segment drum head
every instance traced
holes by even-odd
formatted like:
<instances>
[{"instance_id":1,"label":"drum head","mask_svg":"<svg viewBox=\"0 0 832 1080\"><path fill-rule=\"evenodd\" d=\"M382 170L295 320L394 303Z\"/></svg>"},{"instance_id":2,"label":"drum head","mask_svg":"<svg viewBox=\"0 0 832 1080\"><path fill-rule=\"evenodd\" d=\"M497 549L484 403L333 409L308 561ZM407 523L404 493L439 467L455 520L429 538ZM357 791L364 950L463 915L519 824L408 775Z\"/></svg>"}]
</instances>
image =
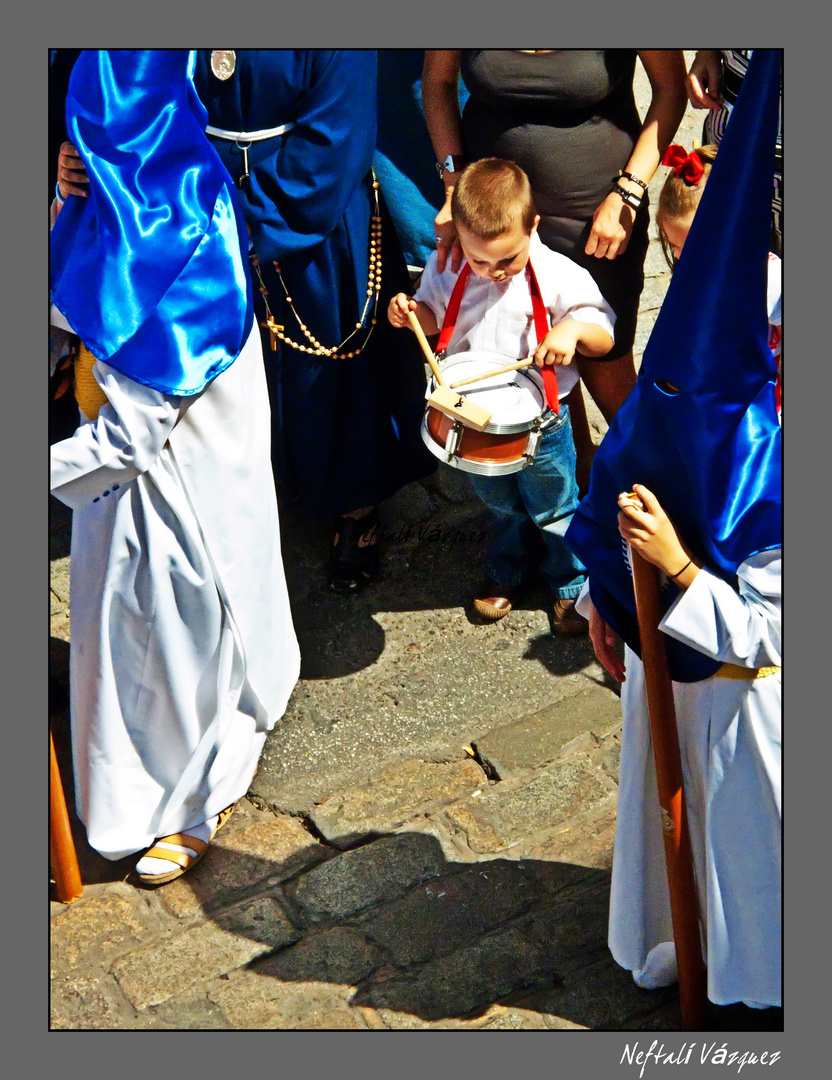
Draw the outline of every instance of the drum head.
<instances>
[{"instance_id":1,"label":"drum head","mask_svg":"<svg viewBox=\"0 0 832 1080\"><path fill-rule=\"evenodd\" d=\"M459 392L463 394L472 402L488 410L492 415L492 420L486 428L488 432L510 434L528 430L535 419L543 413L546 407L545 394L541 377L533 367L488 377L488 371L505 367L513 361L509 358L495 354L479 352L464 352L448 357L441 365L442 376L449 385L478 376L480 380L460 388Z\"/></svg>"}]
</instances>

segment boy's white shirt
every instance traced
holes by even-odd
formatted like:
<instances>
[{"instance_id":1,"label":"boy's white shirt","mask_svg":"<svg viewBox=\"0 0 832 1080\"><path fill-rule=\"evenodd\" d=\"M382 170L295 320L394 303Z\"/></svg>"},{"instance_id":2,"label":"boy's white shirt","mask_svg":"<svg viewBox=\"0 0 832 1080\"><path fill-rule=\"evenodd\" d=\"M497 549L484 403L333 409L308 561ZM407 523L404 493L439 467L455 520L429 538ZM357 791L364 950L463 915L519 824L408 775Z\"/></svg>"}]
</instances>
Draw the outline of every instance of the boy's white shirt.
<instances>
[{"instance_id":1,"label":"boy's white shirt","mask_svg":"<svg viewBox=\"0 0 832 1080\"><path fill-rule=\"evenodd\" d=\"M478 277L471 272L462 299L454 333L447 352L454 354L469 351L482 351L507 357L509 361L522 359L534 352L537 347L530 290L525 271L503 282ZM599 325L612 335L616 317L589 273L570 259L547 248L535 232L530 239L530 259L539 283L550 326L566 318ZM435 251L429 258L414 298L428 306L441 326L458 274L450 270L450 259L440 275L436 269L437 257ZM564 398L578 381L578 371L573 363L555 367L560 399Z\"/></svg>"}]
</instances>

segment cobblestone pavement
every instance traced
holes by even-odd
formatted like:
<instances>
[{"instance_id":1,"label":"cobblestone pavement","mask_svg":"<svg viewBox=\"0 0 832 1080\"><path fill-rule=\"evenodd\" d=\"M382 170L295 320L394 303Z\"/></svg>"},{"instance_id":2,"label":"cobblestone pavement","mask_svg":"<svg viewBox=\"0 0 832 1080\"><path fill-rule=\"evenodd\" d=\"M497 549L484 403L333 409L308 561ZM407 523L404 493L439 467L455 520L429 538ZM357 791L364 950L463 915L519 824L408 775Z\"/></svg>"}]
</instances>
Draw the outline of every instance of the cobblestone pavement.
<instances>
[{"instance_id":1,"label":"cobblestone pavement","mask_svg":"<svg viewBox=\"0 0 832 1080\"><path fill-rule=\"evenodd\" d=\"M70 906L52 903L52 1028L191 1029L680 1029L677 991L641 991L607 953L606 928L620 729L619 700L584 639L560 640L551 636L546 590L533 587L506 620L480 625L470 610L470 595L484 568L489 524L464 475L443 468L435 477L405 489L382 508L386 536L384 574L361 597L342 598L326 594L320 581L328 532L283 509L284 554L303 659L302 675L284 719L270 736L252 789L197 869L157 891L137 889L129 876L135 859L109 864L87 846L82 826L72 817L85 888L82 898ZM68 512L52 501L50 717L70 803L72 798L68 742ZM637 350L645 343L667 284L667 272L654 238L648 259ZM701 123L689 112L679 138L689 146ZM590 402L590 417L600 438L604 423Z\"/></svg>"}]
</instances>

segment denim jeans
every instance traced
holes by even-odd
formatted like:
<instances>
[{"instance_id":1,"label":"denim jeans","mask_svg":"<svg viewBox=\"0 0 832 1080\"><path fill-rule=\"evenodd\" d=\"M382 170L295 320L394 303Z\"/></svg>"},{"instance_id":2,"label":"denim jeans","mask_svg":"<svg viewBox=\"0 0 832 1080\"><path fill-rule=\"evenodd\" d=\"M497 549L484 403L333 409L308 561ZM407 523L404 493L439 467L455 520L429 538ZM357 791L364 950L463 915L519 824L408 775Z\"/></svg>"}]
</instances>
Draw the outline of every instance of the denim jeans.
<instances>
[{"instance_id":1,"label":"denim jeans","mask_svg":"<svg viewBox=\"0 0 832 1080\"><path fill-rule=\"evenodd\" d=\"M541 571L557 598L576 598L587 576L586 569L565 545L563 537L579 502L575 470L575 453L568 407L561 401L559 417L544 431L534 462L524 470L504 476L468 475L474 490L491 512L494 520L493 539L489 554L488 576L501 585L518 585L536 569Z\"/></svg>"}]
</instances>

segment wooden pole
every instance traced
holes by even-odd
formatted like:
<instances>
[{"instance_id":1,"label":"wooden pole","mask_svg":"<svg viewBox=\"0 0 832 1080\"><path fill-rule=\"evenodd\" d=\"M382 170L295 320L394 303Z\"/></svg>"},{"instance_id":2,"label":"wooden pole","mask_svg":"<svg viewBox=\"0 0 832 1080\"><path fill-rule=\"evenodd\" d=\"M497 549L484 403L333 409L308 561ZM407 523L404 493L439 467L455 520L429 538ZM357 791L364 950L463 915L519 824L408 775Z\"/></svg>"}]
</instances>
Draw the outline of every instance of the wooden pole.
<instances>
[{"instance_id":1,"label":"wooden pole","mask_svg":"<svg viewBox=\"0 0 832 1080\"><path fill-rule=\"evenodd\" d=\"M76 852L71 832L68 813L52 735L50 730L50 855L52 871L58 900L64 903L71 903L82 895L83 889Z\"/></svg>"},{"instance_id":2,"label":"wooden pole","mask_svg":"<svg viewBox=\"0 0 832 1080\"><path fill-rule=\"evenodd\" d=\"M658 569L630 548L649 720L662 822L683 1026L684 1030L706 1030L708 1026L707 1014L706 971L702 954L698 903L686 809L675 706L664 641L659 625L662 615Z\"/></svg>"}]
</instances>

